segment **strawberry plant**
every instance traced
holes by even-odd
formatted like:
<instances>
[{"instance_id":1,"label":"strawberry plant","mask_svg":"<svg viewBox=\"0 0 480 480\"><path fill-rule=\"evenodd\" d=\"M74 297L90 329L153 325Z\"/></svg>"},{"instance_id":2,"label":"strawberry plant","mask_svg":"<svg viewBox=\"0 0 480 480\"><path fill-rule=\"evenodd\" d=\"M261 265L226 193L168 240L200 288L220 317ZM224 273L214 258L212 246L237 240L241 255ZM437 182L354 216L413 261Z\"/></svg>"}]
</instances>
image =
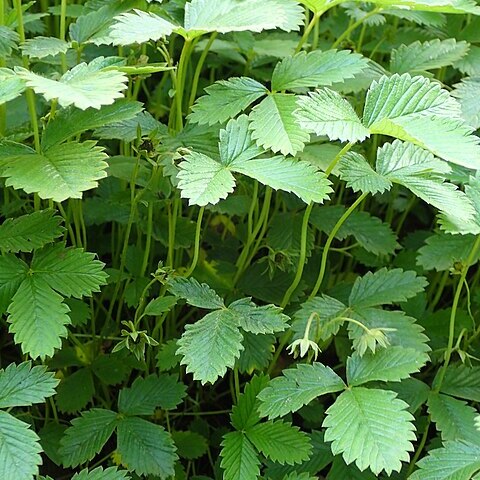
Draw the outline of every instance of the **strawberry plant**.
<instances>
[{"instance_id":1,"label":"strawberry plant","mask_svg":"<svg viewBox=\"0 0 480 480\"><path fill-rule=\"evenodd\" d=\"M274 480L347 479L480 480L480 208L480 5L474 0L77 0L40 1L0 0L0 310L2 333L0 376L0 479L5 480L76 480L179 479Z\"/></svg>"}]
</instances>

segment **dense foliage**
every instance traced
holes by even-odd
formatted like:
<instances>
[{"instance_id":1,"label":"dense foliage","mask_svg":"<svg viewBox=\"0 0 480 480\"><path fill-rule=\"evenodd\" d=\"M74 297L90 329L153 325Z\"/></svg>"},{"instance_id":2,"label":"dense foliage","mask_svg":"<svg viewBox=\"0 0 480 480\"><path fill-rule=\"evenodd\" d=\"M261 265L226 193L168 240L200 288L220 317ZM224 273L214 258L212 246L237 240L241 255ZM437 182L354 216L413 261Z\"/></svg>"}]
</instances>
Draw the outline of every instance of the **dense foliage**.
<instances>
[{"instance_id":1,"label":"dense foliage","mask_svg":"<svg viewBox=\"0 0 480 480\"><path fill-rule=\"evenodd\" d=\"M0 383L0 480L118 480L125 479L332 480L386 478L420 480L480 480L480 269L480 140L475 131L480 128L480 7L472 0L373 0L365 2L334 0L134 0L40 1L0 0L0 311L2 333Z\"/></svg>"}]
</instances>

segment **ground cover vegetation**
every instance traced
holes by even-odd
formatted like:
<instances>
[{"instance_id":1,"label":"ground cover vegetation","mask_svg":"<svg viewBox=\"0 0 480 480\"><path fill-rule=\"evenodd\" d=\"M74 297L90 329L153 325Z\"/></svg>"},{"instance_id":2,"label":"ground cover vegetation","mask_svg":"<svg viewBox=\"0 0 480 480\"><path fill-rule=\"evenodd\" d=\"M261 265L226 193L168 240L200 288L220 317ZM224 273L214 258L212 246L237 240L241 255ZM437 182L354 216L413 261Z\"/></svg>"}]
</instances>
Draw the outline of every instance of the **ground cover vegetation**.
<instances>
[{"instance_id":1,"label":"ground cover vegetation","mask_svg":"<svg viewBox=\"0 0 480 480\"><path fill-rule=\"evenodd\" d=\"M133 0L41 1L0 0L0 311L1 319L0 422L0 479L5 480L119 480L123 479L332 480L386 478L420 480L480 480L480 269L480 141L475 132L480 126L480 7L472 0L373 0L369 2L310 0Z\"/></svg>"}]
</instances>

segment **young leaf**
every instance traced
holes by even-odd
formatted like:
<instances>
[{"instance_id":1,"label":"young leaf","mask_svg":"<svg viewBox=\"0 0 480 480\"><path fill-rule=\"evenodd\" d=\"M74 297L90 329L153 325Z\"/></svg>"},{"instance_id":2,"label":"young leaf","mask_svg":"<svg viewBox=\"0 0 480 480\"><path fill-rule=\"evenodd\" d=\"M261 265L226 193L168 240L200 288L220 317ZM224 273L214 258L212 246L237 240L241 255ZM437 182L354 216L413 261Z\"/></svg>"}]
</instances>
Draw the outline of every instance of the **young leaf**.
<instances>
[{"instance_id":1,"label":"young leaf","mask_svg":"<svg viewBox=\"0 0 480 480\"><path fill-rule=\"evenodd\" d=\"M100 292L100 286L106 284L107 275L103 270L104 264L95 258L94 254L88 252L84 252L82 248L65 248L64 243L59 243L35 252L31 266L31 270L36 278L40 278L44 281L52 288L67 297L81 298L83 296L90 296L94 292Z\"/></svg>"},{"instance_id":2,"label":"young leaf","mask_svg":"<svg viewBox=\"0 0 480 480\"><path fill-rule=\"evenodd\" d=\"M10 218L6 219L0 227L0 249L7 252L30 252L34 249L42 247L46 244L51 242L62 234L64 229L60 225L63 219L52 210L42 210L18 217L14 219Z\"/></svg>"},{"instance_id":3,"label":"young leaf","mask_svg":"<svg viewBox=\"0 0 480 480\"><path fill-rule=\"evenodd\" d=\"M400 269L387 270L385 267L375 273L369 272L362 277L358 277L355 282L349 297L349 305L355 308L362 308L401 302L413 297L426 288L427 282L424 277L418 277L414 271L404 271Z\"/></svg>"},{"instance_id":4,"label":"young leaf","mask_svg":"<svg viewBox=\"0 0 480 480\"><path fill-rule=\"evenodd\" d=\"M42 462L40 455L42 449L39 443L39 439L35 432L30 429L28 424L17 419L8 413L0 411L0 477L3 480L9 480L30 479L39 473L39 466Z\"/></svg>"},{"instance_id":5,"label":"young leaf","mask_svg":"<svg viewBox=\"0 0 480 480\"><path fill-rule=\"evenodd\" d=\"M164 409L174 409L182 400L186 393L186 386L177 380L176 376L164 374L159 376L155 375L150 375L144 379L140 377L135 380L130 388L123 388L120 392L118 402L119 411L124 414L129 415L153 415L154 411L158 406Z\"/></svg>"},{"instance_id":6,"label":"young leaf","mask_svg":"<svg viewBox=\"0 0 480 480\"><path fill-rule=\"evenodd\" d=\"M5 159L3 165L0 166L0 176L6 177L6 185L18 189L24 189L26 193L37 193L43 199L51 199L60 203L69 198L81 198L84 191L94 188L98 185L98 181L106 176L105 170L109 165L104 161L107 157L102 148L95 146L95 142L87 141L82 143L70 142L54 146L40 154L33 152L29 154L13 155Z\"/></svg>"},{"instance_id":7,"label":"young leaf","mask_svg":"<svg viewBox=\"0 0 480 480\"><path fill-rule=\"evenodd\" d=\"M248 77L233 77L227 80L220 80L205 88L206 95L200 97L192 107L192 113L187 117L190 121L195 123L212 125L216 123L220 123L234 117L258 99L268 93L268 90L260 83Z\"/></svg>"},{"instance_id":8,"label":"young leaf","mask_svg":"<svg viewBox=\"0 0 480 480\"><path fill-rule=\"evenodd\" d=\"M304 87L310 87L329 86L355 77L355 75L366 69L368 64L366 59L360 55L346 50L339 51L333 50L321 51L317 50L309 53L304 52L300 52L294 56L285 58L276 65L272 77L272 89L276 91L289 90Z\"/></svg>"},{"instance_id":9,"label":"young leaf","mask_svg":"<svg viewBox=\"0 0 480 480\"><path fill-rule=\"evenodd\" d=\"M176 353L184 355L181 364L187 365L187 373L193 372L194 380L199 380L204 384L208 382L214 383L218 377L223 377L228 367L232 368L243 349L242 340L234 314L227 310L222 309L210 313L195 323L187 325L184 333L178 343L179 347Z\"/></svg>"},{"instance_id":10,"label":"young leaf","mask_svg":"<svg viewBox=\"0 0 480 480\"><path fill-rule=\"evenodd\" d=\"M261 416L266 416L270 419L286 415L287 413L295 412L318 396L341 391L345 386L344 382L334 371L318 362L311 365L305 364L297 364L295 368L288 369L284 370L282 376L277 377L270 381L267 387L261 391L258 397L261 402L259 409Z\"/></svg>"},{"instance_id":11,"label":"young leaf","mask_svg":"<svg viewBox=\"0 0 480 480\"><path fill-rule=\"evenodd\" d=\"M35 276L28 276L21 284L14 296L8 310L9 316L7 320L10 324L9 332L14 334L15 343L21 344L22 351L33 359L53 356L55 348L61 348L61 338L67 336L66 325L71 323L68 315L69 309L63 302L63 298L49 287L46 281Z\"/></svg>"},{"instance_id":12,"label":"young leaf","mask_svg":"<svg viewBox=\"0 0 480 480\"><path fill-rule=\"evenodd\" d=\"M104 470L101 466L94 469L89 471L88 469L83 470L72 477L72 480L129 480L130 478L125 470L117 470L117 467L109 467Z\"/></svg>"},{"instance_id":13,"label":"young leaf","mask_svg":"<svg viewBox=\"0 0 480 480\"><path fill-rule=\"evenodd\" d=\"M5 313L12 300L12 298L26 276L29 268L27 264L13 255L5 254L0 256L0 314Z\"/></svg>"},{"instance_id":14,"label":"young leaf","mask_svg":"<svg viewBox=\"0 0 480 480\"><path fill-rule=\"evenodd\" d=\"M253 446L246 436L242 432L237 431L226 434L222 443L221 458L222 456L221 466L224 470L224 480L239 480L250 479L254 480L258 478L260 474L260 461Z\"/></svg>"},{"instance_id":15,"label":"young leaf","mask_svg":"<svg viewBox=\"0 0 480 480\"><path fill-rule=\"evenodd\" d=\"M21 78L37 93L43 95L47 101L56 99L63 108L73 104L83 110L90 107L98 109L103 105L108 105L114 103L115 99L122 97L128 80L125 74L113 69L105 70L104 57L98 57L88 64L84 62L77 65L63 75L58 81L47 78L20 67L16 67L16 73Z\"/></svg>"},{"instance_id":16,"label":"young leaf","mask_svg":"<svg viewBox=\"0 0 480 480\"><path fill-rule=\"evenodd\" d=\"M117 448L122 460L129 468L139 475L152 475L159 476L162 480L174 475L174 464L178 457L175 453L176 448L169 433L165 431L163 427L152 423L137 417L125 417L119 423L117 429Z\"/></svg>"},{"instance_id":17,"label":"young leaf","mask_svg":"<svg viewBox=\"0 0 480 480\"><path fill-rule=\"evenodd\" d=\"M266 98L258 105L253 108L250 115L252 134L252 138L257 141L258 145L266 149L271 149L274 153L280 152L284 155L294 155L298 152L303 150L305 143L309 141L310 135L303 130L295 121L293 114L297 107L295 95L276 93L270 95Z\"/></svg>"},{"instance_id":18,"label":"young leaf","mask_svg":"<svg viewBox=\"0 0 480 480\"><path fill-rule=\"evenodd\" d=\"M80 417L72 420L72 424L66 431L64 436L61 441L60 453L62 457L64 466L69 467L75 467L93 459L102 449L112 434L116 427L118 422L116 413L109 410L95 408L82 413Z\"/></svg>"},{"instance_id":19,"label":"young leaf","mask_svg":"<svg viewBox=\"0 0 480 480\"><path fill-rule=\"evenodd\" d=\"M183 298L187 301L187 303L193 306L205 309L220 309L225 307L223 301L214 290L204 283L200 284L195 278L176 277L169 278L168 287L169 292L178 297Z\"/></svg>"},{"instance_id":20,"label":"young leaf","mask_svg":"<svg viewBox=\"0 0 480 480\"><path fill-rule=\"evenodd\" d=\"M50 371L48 373L46 367L39 365L32 367L31 362L24 362L17 365L12 363L4 370L0 370L0 408L4 408L24 406L29 406L36 403L43 403L45 399L55 394L55 388L59 382Z\"/></svg>"},{"instance_id":21,"label":"young leaf","mask_svg":"<svg viewBox=\"0 0 480 480\"><path fill-rule=\"evenodd\" d=\"M151 40L155 41L168 36L174 31L175 25L155 14L150 12L145 12L135 9L134 12L123 13L115 17L115 22L111 27L107 38L115 45L129 45L135 43L144 43Z\"/></svg>"},{"instance_id":22,"label":"young leaf","mask_svg":"<svg viewBox=\"0 0 480 480\"><path fill-rule=\"evenodd\" d=\"M406 409L408 405L397 398L394 392L384 390L355 387L342 393L328 410L323 426L326 427L325 440L332 442L332 452L336 455L342 453L344 459L347 464L354 462L358 468L362 471L368 468L376 475L385 470L389 476L394 471L400 471L402 461L409 461L409 453L415 449L410 441L415 440L414 426L411 422L414 418Z\"/></svg>"},{"instance_id":23,"label":"young leaf","mask_svg":"<svg viewBox=\"0 0 480 480\"><path fill-rule=\"evenodd\" d=\"M287 463L291 465L302 462L308 459L312 448L307 435L300 431L298 427L294 427L289 424L282 421L269 422L261 423L251 427L246 432L247 437L257 449L266 457L273 461L283 464Z\"/></svg>"}]
</instances>

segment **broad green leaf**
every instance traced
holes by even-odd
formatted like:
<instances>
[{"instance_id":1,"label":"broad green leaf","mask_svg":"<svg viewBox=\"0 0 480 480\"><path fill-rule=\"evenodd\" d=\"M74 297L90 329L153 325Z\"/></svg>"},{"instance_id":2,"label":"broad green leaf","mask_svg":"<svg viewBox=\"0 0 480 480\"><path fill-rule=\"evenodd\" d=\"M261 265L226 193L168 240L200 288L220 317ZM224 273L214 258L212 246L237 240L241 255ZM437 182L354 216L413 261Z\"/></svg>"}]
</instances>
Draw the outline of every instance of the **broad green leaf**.
<instances>
[{"instance_id":1,"label":"broad green leaf","mask_svg":"<svg viewBox=\"0 0 480 480\"><path fill-rule=\"evenodd\" d=\"M98 57L88 64L80 63L64 74L58 81L44 77L20 67L16 67L16 74L25 81L27 86L31 87L35 92L44 96L47 101L56 99L63 108L72 104L81 109L94 108L98 109L103 105L108 105L114 103L115 99L122 97L128 80L125 74L115 69L104 70L104 57Z\"/></svg>"},{"instance_id":2,"label":"broad green leaf","mask_svg":"<svg viewBox=\"0 0 480 480\"><path fill-rule=\"evenodd\" d=\"M175 431L171 434L176 447L178 456L190 460L194 460L199 458L206 454L208 450L208 445L207 440L204 436L192 431Z\"/></svg>"},{"instance_id":3,"label":"broad green leaf","mask_svg":"<svg viewBox=\"0 0 480 480\"><path fill-rule=\"evenodd\" d=\"M87 141L82 143L70 142L54 146L40 154L27 154L13 155L7 158L0 167L0 175L7 178L6 185L18 189L22 189L27 193L37 193L43 199L51 199L58 202L71 198L81 198L84 191L94 188L98 185L98 181L106 176L105 170L108 166L105 161L107 157L102 148L95 146L95 142Z\"/></svg>"},{"instance_id":4,"label":"broad green leaf","mask_svg":"<svg viewBox=\"0 0 480 480\"><path fill-rule=\"evenodd\" d=\"M51 289L46 281L35 276L28 276L21 284L14 296L8 310L9 316L7 320L10 324L9 332L14 334L15 343L21 344L22 351L33 359L53 356L55 349L61 347L61 338L67 337L66 325L71 323L68 315L69 309L63 302L63 298L57 293Z\"/></svg>"},{"instance_id":5,"label":"broad green leaf","mask_svg":"<svg viewBox=\"0 0 480 480\"><path fill-rule=\"evenodd\" d=\"M4 103L14 99L21 95L25 89L25 82L15 74L15 72L7 68L0 68L0 105L4 104Z\"/></svg>"},{"instance_id":6,"label":"broad green leaf","mask_svg":"<svg viewBox=\"0 0 480 480\"><path fill-rule=\"evenodd\" d=\"M431 392L428 399L428 411L438 431L441 432L443 442L454 440L464 441L468 443L480 445L480 433L475 427L475 418L478 413L475 409L469 406L465 402L453 398L449 396Z\"/></svg>"},{"instance_id":7,"label":"broad green leaf","mask_svg":"<svg viewBox=\"0 0 480 480\"><path fill-rule=\"evenodd\" d=\"M5 58L11 55L13 50L18 48L17 44L19 43L19 36L17 32L13 29L4 25L0 25L0 56Z\"/></svg>"},{"instance_id":8,"label":"broad green leaf","mask_svg":"<svg viewBox=\"0 0 480 480\"><path fill-rule=\"evenodd\" d=\"M475 211L467 196L452 183L445 182L445 176L450 170L446 163L437 159L429 152L412 144L396 140L392 143L385 143L377 152L376 171L390 181L404 186L421 199L439 209L449 216L456 217L459 222L471 220Z\"/></svg>"},{"instance_id":9,"label":"broad green leaf","mask_svg":"<svg viewBox=\"0 0 480 480\"><path fill-rule=\"evenodd\" d=\"M242 339L234 314L225 309L211 312L194 324L188 324L183 335L178 341L179 348L176 353L184 355L180 363L187 366L186 373L193 373L194 380L199 380L204 384L209 382L214 383L218 377L223 377L228 367L233 368L235 361L243 350Z\"/></svg>"},{"instance_id":10,"label":"broad green leaf","mask_svg":"<svg viewBox=\"0 0 480 480\"><path fill-rule=\"evenodd\" d=\"M297 100L298 109L294 111L294 115L299 126L307 132L314 133L319 136L326 135L331 140L339 140L343 142L353 142L362 141L369 136L369 131L362 123L360 119L350 104L338 93L325 87L324 89L319 89L314 92L310 92L308 96L300 96Z\"/></svg>"},{"instance_id":11,"label":"broad green leaf","mask_svg":"<svg viewBox=\"0 0 480 480\"><path fill-rule=\"evenodd\" d=\"M72 424L66 431L64 436L61 441L60 453L62 457L64 466L69 467L74 467L87 462L94 458L102 449L113 433L118 422L116 413L109 410L95 408L82 413L81 416L72 420Z\"/></svg>"},{"instance_id":12,"label":"broad green leaf","mask_svg":"<svg viewBox=\"0 0 480 480\"><path fill-rule=\"evenodd\" d=\"M111 26L108 37L114 45L127 45L137 43L144 43L152 40L155 41L168 36L174 31L175 25L155 14L150 12L145 12L135 9L134 12L123 13L115 18L115 23Z\"/></svg>"},{"instance_id":13,"label":"broad green leaf","mask_svg":"<svg viewBox=\"0 0 480 480\"><path fill-rule=\"evenodd\" d=\"M373 194L382 193L391 189L392 183L388 178L378 173L372 168L363 155L355 152L349 152L341 158L338 167L339 177L346 182L347 186L355 192L369 193Z\"/></svg>"},{"instance_id":14,"label":"broad green leaf","mask_svg":"<svg viewBox=\"0 0 480 480\"><path fill-rule=\"evenodd\" d=\"M117 429L117 448L123 462L132 470L139 475L154 475L164 479L174 474L174 464L178 457L175 453L176 448L170 435L163 427L137 417L125 417L119 423Z\"/></svg>"},{"instance_id":15,"label":"broad green leaf","mask_svg":"<svg viewBox=\"0 0 480 480\"><path fill-rule=\"evenodd\" d=\"M53 119L50 120L44 130L42 138L42 148L46 150L74 136L89 130L114 123L128 120L133 118L141 112L143 106L140 102L124 99L120 99L110 105L106 105L99 109L90 108L85 110L81 110L72 106L57 112ZM135 140L137 135L135 127Z\"/></svg>"},{"instance_id":16,"label":"broad green leaf","mask_svg":"<svg viewBox=\"0 0 480 480\"><path fill-rule=\"evenodd\" d=\"M450 365L447 370L444 380L441 387L441 392L458 397L478 402L480 401L480 367L469 367L465 365Z\"/></svg>"},{"instance_id":17,"label":"broad green leaf","mask_svg":"<svg viewBox=\"0 0 480 480\"><path fill-rule=\"evenodd\" d=\"M177 304L178 300L175 296L164 296L166 297L161 297L151 300L144 310L143 315L152 316L158 316L166 312L168 312Z\"/></svg>"},{"instance_id":18,"label":"broad green leaf","mask_svg":"<svg viewBox=\"0 0 480 480\"><path fill-rule=\"evenodd\" d=\"M353 465L348 465L343 461L342 457L336 456L333 461L332 466L327 476L327 480L344 480L347 478L350 480L375 480L377 477L368 471L361 471Z\"/></svg>"},{"instance_id":19,"label":"broad green leaf","mask_svg":"<svg viewBox=\"0 0 480 480\"><path fill-rule=\"evenodd\" d=\"M11 302L14 295L20 285L27 275L28 269L28 265L20 259L13 255L5 254L0 256L0 314L4 314Z\"/></svg>"},{"instance_id":20,"label":"broad green leaf","mask_svg":"<svg viewBox=\"0 0 480 480\"><path fill-rule=\"evenodd\" d=\"M281 308L274 305L266 305L258 307L248 298L235 301L228 306L228 309L235 314L238 325L245 331L255 334L263 334L280 332L285 330L288 326L289 317L283 314Z\"/></svg>"},{"instance_id":21,"label":"broad green leaf","mask_svg":"<svg viewBox=\"0 0 480 480\"><path fill-rule=\"evenodd\" d=\"M81 298L83 296L90 296L94 292L99 292L102 285L106 284L107 275L103 270L104 264L95 258L93 253L85 252L80 248L66 248L62 242L54 245L45 247L41 250L35 252L31 267L31 271L36 278L40 278L44 281L52 288L67 297Z\"/></svg>"},{"instance_id":22,"label":"broad green leaf","mask_svg":"<svg viewBox=\"0 0 480 480\"><path fill-rule=\"evenodd\" d=\"M120 392L118 402L119 411L124 414L131 415L153 415L155 409L159 407L163 409L174 409L182 400L185 395L186 390L186 386L182 383L178 381L177 377L172 375L163 374L159 376L155 375L150 375L144 379L140 377L135 380L130 388L123 388Z\"/></svg>"},{"instance_id":23,"label":"broad green leaf","mask_svg":"<svg viewBox=\"0 0 480 480\"><path fill-rule=\"evenodd\" d=\"M38 36L34 38L27 39L21 47L22 53L27 56L40 59L49 56L54 56L62 53L66 53L70 46L66 41L53 37L48 37Z\"/></svg>"},{"instance_id":24,"label":"broad green leaf","mask_svg":"<svg viewBox=\"0 0 480 480\"><path fill-rule=\"evenodd\" d=\"M34 475L38 475L39 471L39 466L42 462L40 455L41 449L38 436L30 428L28 424L17 419L8 413L0 411L0 477L3 480L9 480L32 479Z\"/></svg>"},{"instance_id":25,"label":"broad green leaf","mask_svg":"<svg viewBox=\"0 0 480 480\"><path fill-rule=\"evenodd\" d=\"M34 249L42 247L46 244L51 242L62 234L64 230L60 225L63 219L52 210L42 210L15 218L8 218L0 226L0 249L7 252L30 252Z\"/></svg>"},{"instance_id":26,"label":"broad green leaf","mask_svg":"<svg viewBox=\"0 0 480 480\"><path fill-rule=\"evenodd\" d=\"M240 373L247 373L250 375L255 371L263 371L270 364L275 349L274 345L276 340L274 335L257 335L246 332L242 332L243 338L243 345L244 349L241 353L237 363Z\"/></svg>"},{"instance_id":27,"label":"broad green leaf","mask_svg":"<svg viewBox=\"0 0 480 480\"><path fill-rule=\"evenodd\" d=\"M446 443L443 447L432 450L423 458L417 464L419 468L409 478L409 480L470 480L480 469L480 446L460 441L451 441Z\"/></svg>"},{"instance_id":28,"label":"broad green leaf","mask_svg":"<svg viewBox=\"0 0 480 480\"><path fill-rule=\"evenodd\" d=\"M368 0L371 2L383 7L391 7L401 9L407 9L428 12L435 12L459 14L468 13L476 15L480 15L480 9L474 1L470 0L450 0L446 2L442 0Z\"/></svg>"},{"instance_id":29,"label":"broad green leaf","mask_svg":"<svg viewBox=\"0 0 480 480\"><path fill-rule=\"evenodd\" d=\"M253 446L246 436L241 432L231 432L226 434L221 445L222 449L220 454L222 458L221 466L224 470L224 474L223 478L226 480L244 480L248 479L254 480L258 478L260 474L260 461Z\"/></svg>"},{"instance_id":30,"label":"broad green leaf","mask_svg":"<svg viewBox=\"0 0 480 480\"><path fill-rule=\"evenodd\" d=\"M276 93L270 95L259 104L253 108L250 114L252 137L256 141L258 145L266 149L270 149L275 153L280 152L284 155L294 155L298 152L303 150L305 143L309 141L310 135L301 128L295 121L293 114L297 107L295 95Z\"/></svg>"},{"instance_id":31,"label":"broad green leaf","mask_svg":"<svg viewBox=\"0 0 480 480\"><path fill-rule=\"evenodd\" d=\"M277 377L270 381L268 385L258 396L261 402L259 411L262 416L267 416L271 419L285 415L291 412L295 412L318 396L341 391L345 386L344 382L334 371L320 363L316 362L311 365L305 364L297 364L295 368L287 369L283 371L282 376Z\"/></svg>"},{"instance_id":32,"label":"broad green leaf","mask_svg":"<svg viewBox=\"0 0 480 480\"><path fill-rule=\"evenodd\" d=\"M326 411L327 415L322 425L326 427L325 440L332 442L331 448L334 455L341 454L347 464L354 462L358 468L362 471L368 468L376 475L385 470L388 476L394 471L400 471L402 461L409 462L409 452L415 451L411 441L415 440L414 425L410 422L415 418L406 410L408 405L397 398L394 392L376 389L368 389L361 387L355 387L342 393L331 407Z\"/></svg>"},{"instance_id":33,"label":"broad green leaf","mask_svg":"<svg viewBox=\"0 0 480 480\"><path fill-rule=\"evenodd\" d=\"M426 403L430 392L430 387L425 383L415 378L411 377L398 382L388 382L382 385L386 389L396 392L401 400L405 401L409 406L408 410L413 414L416 413L419 408Z\"/></svg>"},{"instance_id":34,"label":"broad green leaf","mask_svg":"<svg viewBox=\"0 0 480 480\"><path fill-rule=\"evenodd\" d=\"M204 206L208 204L216 204L222 199L226 198L233 190L235 186L235 179L229 169L220 163L206 155L195 152L191 152L183 157L185 159L178 165L180 169L177 175L178 183L178 187L181 191L181 197L189 199L189 205L195 205Z\"/></svg>"},{"instance_id":35,"label":"broad green leaf","mask_svg":"<svg viewBox=\"0 0 480 480\"><path fill-rule=\"evenodd\" d=\"M246 384L243 392L239 397L237 404L232 409L231 420L234 427L238 430L243 431L259 423L260 419L258 411L259 400L257 397L260 392L265 388L268 383L268 376L254 376L251 381Z\"/></svg>"},{"instance_id":36,"label":"broad green leaf","mask_svg":"<svg viewBox=\"0 0 480 480\"><path fill-rule=\"evenodd\" d=\"M398 346L378 350L374 353L370 351L361 356L356 352L347 359L347 382L349 386L357 386L372 381L399 381L406 378L410 375L419 371L425 365L429 358L427 354L412 348L405 348Z\"/></svg>"},{"instance_id":37,"label":"broad green leaf","mask_svg":"<svg viewBox=\"0 0 480 480\"><path fill-rule=\"evenodd\" d=\"M458 99L461 107L463 117L467 124L476 129L480 127L480 77L469 77L461 80L461 83L456 84L455 88L452 92L452 96Z\"/></svg>"},{"instance_id":38,"label":"broad green leaf","mask_svg":"<svg viewBox=\"0 0 480 480\"><path fill-rule=\"evenodd\" d=\"M185 5L185 30L190 34L195 36L200 33L215 31L221 33L240 31L249 31L258 32L270 29L279 29L287 31L298 30L303 18L303 10L297 3L286 0L263 0L260 4L255 0L244 0L240 1L234 0L193 0Z\"/></svg>"},{"instance_id":39,"label":"broad green leaf","mask_svg":"<svg viewBox=\"0 0 480 480\"><path fill-rule=\"evenodd\" d=\"M4 369L0 370L0 408L4 408L24 406L29 406L36 403L43 403L45 399L55 394L55 388L59 382L50 371L48 373L46 367L38 365L32 367L31 362L24 362L17 365L12 363Z\"/></svg>"},{"instance_id":40,"label":"broad green leaf","mask_svg":"<svg viewBox=\"0 0 480 480\"><path fill-rule=\"evenodd\" d=\"M387 270L385 267L375 273L369 272L362 277L358 277L355 282L349 297L349 305L355 308L362 308L401 302L413 297L425 289L427 282L425 278L417 276L415 271L404 271L400 269Z\"/></svg>"},{"instance_id":41,"label":"broad green leaf","mask_svg":"<svg viewBox=\"0 0 480 480\"><path fill-rule=\"evenodd\" d=\"M469 46L468 42L461 41L457 42L454 38L445 40L435 39L433 40L421 43L417 41L409 45L402 45L397 49L392 50L390 61L390 71L393 73L412 73L441 68L450 65L461 58L467 53Z\"/></svg>"},{"instance_id":42,"label":"broad green leaf","mask_svg":"<svg viewBox=\"0 0 480 480\"><path fill-rule=\"evenodd\" d=\"M232 118L245 109L256 100L265 95L268 91L264 86L255 80L248 77L233 77L227 80L220 80L205 88L206 95L200 97L192 107L192 112L188 117L190 121L195 123L212 125L216 123L220 123Z\"/></svg>"},{"instance_id":43,"label":"broad green leaf","mask_svg":"<svg viewBox=\"0 0 480 480\"><path fill-rule=\"evenodd\" d=\"M95 386L93 380L93 375L90 369L86 368L81 368L63 379L58 388L55 400L60 411L72 414L85 408L92 399L95 393Z\"/></svg>"},{"instance_id":44,"label":"broad green leaf","mask_svg":"<svg viewBox=\"0 0 480 480\"><path fill-rule=\"evenodd\" d=\"M218 295L218 294L205 283L200 284L195 278L171 277L168 282L168 288L169 292L178 297L185 299L187 303L193 306L205 309L221 309L225 307L223 300Z\"/></svg>"},{"instance_id":45,"label":"broad green leaf","mask_svg":"<svg viewBox=\"0 0 480 480\"><path fill-rule=\"evenodd\" d=\"M287 463L291 465L301 463L309 458L312 448L308 436L296 427L282 421L269 421L267 422L258 424L249 428L246 432L248 438L256 448L266 457L273 461L283 464Z\"/></svg>"},{"instance_id":46,"label":"broad green leaf","mask_svg":"<svg viewBox=\"0 0 480 480\"><path fill-rule=\"evenodd\" d=\"M117 467L111 467L104 469L102 467L98 467L92 470L85 469L80 472L75 474L72 478L72 480L129 480L130 478L125 470L118 470Z\"/></svg>"},{"instance_id":47,"label":"broad green leaf","mask_svg":"<svg viewBox=\"0 0 480 480\"><path fill-rule=\"evenodd\" d=\"M478 137L472 135L472 128L466 125L461 118L460 106L452 96L445 90L441 89L438 84L420 76L412 77L408 74L399 75L395 73L392 77L382 76L379 81L374 81L368 92L365 104L363 122L369 129L371 133L387 135L411 142L432 152L437 156L446 160L469 168L476 169L480 168L480 149Z\"/></svg>"},{"instance_id":48,"label":"broad green leaf","mask_svg":"<svg viewBox=\"0 0 480 480\"><path fill-rule=\"evenodd\" d=\"M361 55L345 50L340 51L332 50L326 51L314 51L309 53L301 52L293 56L285 58L276 65L272 77L272 89L278 91L298 88L303 87L311 87L330 86L334 83L338 83L353 77L367 68L367 60Z\"/></svg>"}]
</instances>

